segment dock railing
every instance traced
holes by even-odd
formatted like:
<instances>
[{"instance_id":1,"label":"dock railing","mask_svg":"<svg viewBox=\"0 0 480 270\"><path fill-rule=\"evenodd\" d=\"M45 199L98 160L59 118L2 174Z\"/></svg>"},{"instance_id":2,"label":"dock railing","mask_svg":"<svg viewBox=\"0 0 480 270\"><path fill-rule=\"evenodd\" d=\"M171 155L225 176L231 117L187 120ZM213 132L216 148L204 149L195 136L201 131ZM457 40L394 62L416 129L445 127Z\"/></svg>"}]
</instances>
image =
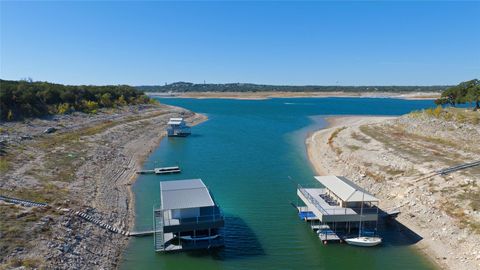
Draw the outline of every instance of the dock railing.
<instances>
[{"instance_id":1,"label":"dock railing","mask_svg":"<svg viewBox=\"0 0 480 270\"><path fill-rule=\"evenodd\" d=\"M169 219L164 219L164 226L181 225L193 224L197 224L205 222L213 222L220 221L224 219L224 216L221 214L216 214L212 215L208 215L200 216L189 218L173 219L175 218Z\"/></svg>"},{"instance_id":2,"label":"dock railing","mask_svg":"<svg viewBox=\"0 0 480 270\"><path fill-rule=\"evenodd\" d=\"M378 206L364 206L363 209L361 207L355 208L342 208L344 207L332 208L326 209L320 205L317 198L314 198L311 194L307 192L305 188L298 184L298 189L307 200L323 215L346 215L353 214L349 210L353 211L357 214L363 213L363 215L374 214L378 214ZM311 188L321 189L326 190L323 188L313 187ZM322 200L324 198L318 198Z\"/></svg>"},{"instance_id":3,"label":"dock railing","mask_svg":"<svg viewBox=\"0 0 480 270\"><path fill-rule=\"evenodd\" d=\"M323 214L321 215L328 215L328 213L318 202L318 200L317 200L310 195L299 183L298 185L298 189L310 203L314 205L317 209L318 210Z\"/></svg>"},{"instance_id":4,"label":"dock railing","mask_svg":"<svg viewBox=\"0 0 480 270\"><path fill-rule=\"evenodd\" d=\"M214 214L206 215L202 215L194 217L188 218L175 219L168 216L168 212L172 209L162 210L161 206L157 204L157 205L154 206L154 212L158 212L162 211L163 216L163 225L166 226L180 225L197 224L207 222L215 222L219 221L224 220L224 215L220 208L217 205L217 207Z\"/></svg>"}]
</instances>

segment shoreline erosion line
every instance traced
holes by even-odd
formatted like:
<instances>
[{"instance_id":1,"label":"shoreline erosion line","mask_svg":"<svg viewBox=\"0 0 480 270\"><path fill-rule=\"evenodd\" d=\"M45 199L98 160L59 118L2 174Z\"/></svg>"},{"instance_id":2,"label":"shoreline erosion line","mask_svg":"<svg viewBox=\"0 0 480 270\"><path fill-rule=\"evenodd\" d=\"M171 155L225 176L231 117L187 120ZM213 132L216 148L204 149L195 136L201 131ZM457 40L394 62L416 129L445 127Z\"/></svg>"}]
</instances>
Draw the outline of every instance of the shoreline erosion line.
<instances>
[{"instance_id":1,"label":"shoreline erosion line","mask_svg":"<svg viewBox=\"0 0 480 270\"><path fill-rule=\"evenodd\" d=\"M146 92L147 96L162 98L182 98L205 99L225 99L248 100L265 100L275 98L387 98L409 100L434 100L440 97L440 92L339 92L278 92L174 92L170 93L160 92Z\"/></svg>"}]
</instances>

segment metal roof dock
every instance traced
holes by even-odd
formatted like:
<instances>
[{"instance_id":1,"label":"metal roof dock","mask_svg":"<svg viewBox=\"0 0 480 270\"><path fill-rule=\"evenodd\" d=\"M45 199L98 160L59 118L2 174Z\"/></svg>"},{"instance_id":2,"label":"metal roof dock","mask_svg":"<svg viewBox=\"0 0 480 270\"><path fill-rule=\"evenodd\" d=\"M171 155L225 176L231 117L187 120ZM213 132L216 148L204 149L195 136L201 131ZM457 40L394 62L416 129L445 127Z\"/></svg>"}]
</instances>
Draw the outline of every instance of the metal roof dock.
<instances>
[{"instance_id":1,"label":"metal roof dock","mask_svg":"<svg viewBox=\"0 0 480 270\"><path fill-rule=\"evenodd\" d=\"M160 182L161 202L161 210L181 209L190 208L205 207L214 206L215 204L207 188L201 179L189 179L191 180L171 181Z\"/></svg>"},{"instance_id":2,"label":"metal roof dock","mask_svg":"<svg viewBox=\"0 0 480 270\"><path fill-rule=\"evenodd\" d=\"M336 176L331 175L327 176L315 176L315 179L337 196L341 200L345 202L377 202L380 200L375 197L364 189L360 187L348 179L342 176Z\"/></svg>"},{"instance_id":3,"label":"metal roof dock","mask_svg":"<svg viewBox=\"0 0 480 270\"><path fill-rule=\"evenodd\" d=\"M315 176L317 183L317 187L305 187L298 185L297 192L298 198L303 202L304 206L297 206L300 218L311 223L311 228L317 231L319 238L323 241L337 241L341 239L343 235L351 234L352 230L358 230L363 222L362 229L371 227L376 232L379 210L378 205L380 200L364 189L345 177L330 175L328 176Z\"/></svg>"},{"instance_id":4,"label":"metal roof dock","mask_svg":"<svg viewBox=\"0 0 480 270\"><path fill-rule=\"evenodd\" d=\"M154 244L155 250L161 252L219 247L224 245L223 234L221 229L224 225L224 219L223 215L208 189L201 179L189 179L185 180L165 181L160 182L160 199L161 205L153 210L154 218Z\"/></svg>"}]
</instances>

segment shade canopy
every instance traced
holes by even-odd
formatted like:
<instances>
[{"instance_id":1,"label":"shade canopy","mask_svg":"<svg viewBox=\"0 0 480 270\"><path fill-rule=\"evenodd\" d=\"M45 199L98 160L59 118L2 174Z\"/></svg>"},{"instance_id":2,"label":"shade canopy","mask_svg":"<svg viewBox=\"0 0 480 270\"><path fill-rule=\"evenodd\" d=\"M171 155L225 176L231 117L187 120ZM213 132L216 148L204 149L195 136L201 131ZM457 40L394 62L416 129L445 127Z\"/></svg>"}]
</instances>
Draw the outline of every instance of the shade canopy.
<instances>
[{"instance_id":1,"label":"shade canopy","mask_svg":"<svg viewBox=\"0 0 480 270\"><path fill-rule=\"evenodd\" d=\"M348 179L342 176L332 176L315 176L316 181L317 180L324 186L338 197L345 202L377 202L380 200L374 196Z\"/></svg>"}]
</instances>

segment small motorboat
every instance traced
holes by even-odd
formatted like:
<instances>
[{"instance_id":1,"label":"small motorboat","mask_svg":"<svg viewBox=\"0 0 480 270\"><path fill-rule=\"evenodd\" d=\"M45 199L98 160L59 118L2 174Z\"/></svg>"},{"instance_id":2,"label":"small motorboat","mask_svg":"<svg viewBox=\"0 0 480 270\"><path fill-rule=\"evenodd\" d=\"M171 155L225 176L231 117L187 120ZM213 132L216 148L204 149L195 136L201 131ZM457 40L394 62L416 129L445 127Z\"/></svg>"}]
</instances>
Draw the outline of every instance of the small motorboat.
<instances>
[{"instance_id":1,"label":"small motorboat","mask_svg":"<svg viewBox=\"0 0 480 270\"><path fill-rule=\"evenodd\" d=\"M218 233L217 235L208 236L204 236L192 237L191 235L185 236L181 236L180 239L190 241L194 241L211 240L215 239L215 238L219 237Z\"/></svg>"},{"instance_id":2,"label":"small motorboat","mask_svg":"<svg viewBox=\"0 0 480 270\"><path fill-rule=\"evenodd\" d=\"M359 237L345 239L345 240L348 244L358 246L369 247L378 245L382 243L382 238L378 237L363 236L359 236Z\"/></svg>"}]
</instances>

